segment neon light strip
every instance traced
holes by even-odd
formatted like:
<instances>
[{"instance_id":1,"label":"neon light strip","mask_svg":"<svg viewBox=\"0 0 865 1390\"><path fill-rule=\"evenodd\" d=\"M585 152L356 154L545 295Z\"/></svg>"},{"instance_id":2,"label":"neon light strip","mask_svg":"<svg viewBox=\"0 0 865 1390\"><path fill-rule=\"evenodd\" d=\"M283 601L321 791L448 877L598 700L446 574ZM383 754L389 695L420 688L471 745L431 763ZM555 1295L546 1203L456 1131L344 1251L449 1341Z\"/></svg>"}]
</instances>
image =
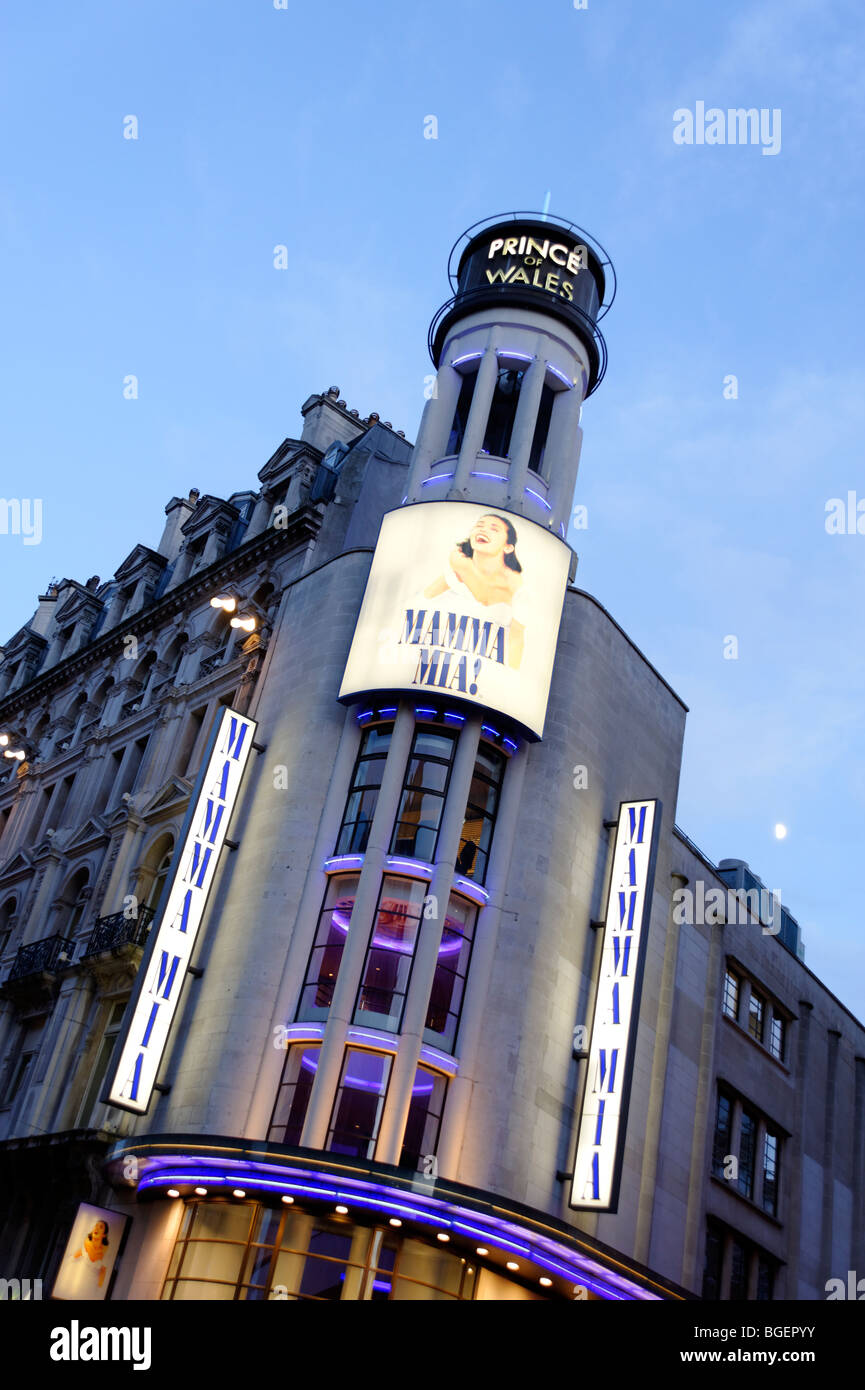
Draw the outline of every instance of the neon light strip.
<instances>
[{"instance_id":1,"label":"neon light strip","mask_svg":"<svg viewBox=\"0 0 865 1390\"><path fill-rule=\"evenodd\" d=\"M420 1054L421 1060L426 1062L444 1072L451 1077L456 1075L459 1069L459 1062L456 1057L448 1056L441 1053L436 1049L427 1044L422 1044Z\"/></svg>"},{"instance_id":2,"label":"neon light strip","mask_svg":"<svg viewBox=\"0 0 865 1390\"><path fill-rule=\"evenodd\" d=\"M332 873L349 868L357 868L363 865L364 859L363 854L347 854L329 858L324 862L323 869L326 874Z\"/></svg>"},{"instance_id":3,"label":"neon light strip","mask_svg":"<svg viewBox=\"0 0 865 1390\"><path fill-rule=\"evenodd\" d=\"M432 877L432 866L428 863L411 859L404 859L389 855L385 857L385 868L404 868L410 871L414 876L428 880Z\"/></svg>"},{"instance_id":4,"label":"neon light strip","mask_svg":"<svg viewBox=\"0 0 865 1390\"><path fill-rule=\"evenodd\" d=\"M223 1164L206 1173L191 1172L180 1166L182 1157L170 1167L145 1174L139 1181L138 1191L154 1190L178 1184L207 1183L210 1187L231 1188L240 1185L248 1191L253 1188L280 1193L302 1193L319 1200L335 1200L344 1204L403 1215L420 1224L465 1233L501 1250L519 1254L544 1269L592 1289L603 1299L616 1301L631 1300L662 1301L658 1296L612 1272L593 1277L586 1273L586 1266L551 1237L533 1237L514 1228L514 1224L493 1216L479 1217L472 1211L450 1204L446 1208L438 1198L416 1196L410 1204L402 1193L372 1181L351 1180L343 1187L336 1188L309 1181L303 1182L290 1177L275 1179L263 1176L255 1164L237 1163L229 1168ZM310 1180L314 1175L303 1171L297 1175ZM593 1270L599 1269L595 1261L586 1261ZM206 1166L197 1160L196 1167ZM617 1283L623 1292L613 1287Z\"/></svg>"},{"instance_id":5,"label":"neon light strip","mask_svg":"<svg viewBox=\"0 0 865 1390\"><path fill-rule=\"evenodd\" d=\"M454 880L454 890L458 891L468 897L477 904L484 905L488 902L490 896L489 892L480 885L464 877L456 877Z\"/></svg>"},{"instance_id":6,"label":"neon light strip","mask_svg":"<svg viewBox=\"0 0 865 1390\"><path fill-rule=\"evenodd\" d=\"M558 369L550 363L547 363L547 370L561 380L569 389L573 388L574 382Z\"/></svg>"},{"instance_id":7,"label":"neon light strip","mask_svg":"<svg viewBox=\"0 0 865 1390\"><path fill-rule=\"evenodd\" d=\"M480 352L472 352L463 355L451 361L450 366L455 367L467 361L479 359L483 354Z\"/></svg>"},{"instance_id":8,"label":"neon light strip","mask_svg":"<svg viewBox=\"0 0 865 1390\"><path fill-rule=\"evenodd\" d=\"M503 475L498 475L480 471L472 471L470 474L471 477L478 477L505 482L507 481L507 477Z\"/></svg>"},{"instance_id":9,"label":"neon light strip","mask_svg":"<svg viewBox=\"0 0 865 1390\"><path fill-rule=\"evenodd\" d=\"M454 476L454 472L449 473L444 473L433 476L426 479L421 482L421 487L424 487L442 480L452 479Z\"/></svg>"},{"instance_id":10,"label":"neon light strip","mask_svg":"<svg viewBox=\"0 0 865 1390\"><path fill-rule=\"evenodd\" d=\"M495 350L497 357L505 357L530 362L534 360L533 355L523 353L518 351L499 348Z\"/></svg>"},{"instance_id":11,"label":"neon light strip","mask_svg":"<svg viewBox=\"0 0 865 1390\"><path fill-rule=\"evenodd\" d=\"M395 1054L398 1049L398 1038L394 1035L383 1035L358 1027L349 1027L347 1037L349 1042L366 1043L375 1043L384 1050Z\"/></svg>"},{"instance_id":12,"label":"neon light strip","mask_svg":"<svg viewBox=\"0 0 865 1390\"><path fill-rule=\"evenodd\" d=\"M535 491L527 487L524 490L527 494L533 497L545 507L548 511L552 511L552 506L542 497Z\"/></svg>"}]
</instances>

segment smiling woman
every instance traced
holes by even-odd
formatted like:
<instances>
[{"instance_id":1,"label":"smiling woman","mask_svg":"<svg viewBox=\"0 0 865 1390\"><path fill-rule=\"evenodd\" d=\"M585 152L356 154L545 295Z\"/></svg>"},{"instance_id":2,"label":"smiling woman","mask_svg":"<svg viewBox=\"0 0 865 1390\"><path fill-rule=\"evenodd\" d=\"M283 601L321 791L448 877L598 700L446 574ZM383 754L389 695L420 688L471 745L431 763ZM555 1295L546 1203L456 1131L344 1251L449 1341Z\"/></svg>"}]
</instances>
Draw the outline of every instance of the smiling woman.
<instances>
[{"instance_id":1,"label":"smiling woman","mask_svg":"<svg viewBox=\"0 0 865 1390\"><path fill-rule=\"evenodd\" d=\"M423 591L425 598L435 598L450 590L447 601L456 603L460 609L490 617L509 631L507 664L519 669L523 654L525 623L515 618L515 600L522 586L522 567L516 555L517 532L510 520L495 514L479 517L466 539L457 543L442 574Z\"/></svg>"}]
</instances>

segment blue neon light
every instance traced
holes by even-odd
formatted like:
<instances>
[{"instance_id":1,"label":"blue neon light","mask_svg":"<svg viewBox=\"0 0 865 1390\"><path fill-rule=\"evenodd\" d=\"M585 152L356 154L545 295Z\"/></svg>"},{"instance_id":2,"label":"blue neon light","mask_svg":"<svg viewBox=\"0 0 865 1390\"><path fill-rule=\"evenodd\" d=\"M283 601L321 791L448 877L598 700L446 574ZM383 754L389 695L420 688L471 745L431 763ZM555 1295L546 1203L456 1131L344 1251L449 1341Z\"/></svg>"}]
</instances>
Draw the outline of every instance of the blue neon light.
<instances>
[{"instance_id":1,"label":"blue neon light","mask_svg":"<svg viewBox=\"0 0 865 1390\"><path fill-rule=\"evenodd\" d=\"M423 487L442 480L452 479L454 476L454 472L435 475L426 479L421 482L421 487Z\"/></svg>"},{"instance_id":2,"label":"blue neon light","mask_svg":"<svg viewBox=\"0 0 865 1390\"><path fill-rule=\"evenodd\" d=\"M482 731L497 739L501 737L498 731L497 731L490 726L482 723Z\"/></svg>"},{"instance_id":3,"label":"blue neon light","mask_svg":"<svg viewBox=\"0 0 865 1390\"><path fill-rule=\"evenodd\" d=\"M527 494L533 497L545 507L549 511L553 510L550 504L534 490L527 487L524 490Z\"/></svg>"},{"instance_id":4,"label":"blue neon light","mask_svg":"<svg viewBox=\"0 0 865 1390\"><path fill-rule=\"evenodd\" d=\"M500 348L496 350L496 356L528 361L530 362L534 360L533 355L523 353L517 351Z\"/></svg>"},{"instance_id":5,"label":"blue neon light","mask_svg":"<svg viewBox=\"0 0 865 1390\"><path fill-rule=\"evenodd\" d=\"M503 746L509 748L512 752L516 751L518 746L517 743L510 739L506 737L502 739Z\"/></svg>"},{"instance_id":6,"label":"blue neon light","mask_svg":"<svg viewBox=\"0 0 865 1390\"><path fill-rule=\"evenodd\" d=\"M564 373L551 364L547 362L547 370L553 374L558 378L570 389L572 389L573 383L571 379L567 377Z\"/></svg>"},{"instance_id":7,"label":"blue neon light","mask_svg":"<svg viewBox=\"0 0 865 1390\"><path fill-rule=\"evenodd\" d=\"M435 708L416 707L415 712L416 715L420 715L435 716L438 712Z\"/></svg>"},{"instance_id":8,"label":"blue neon light","mask_svg":"<svg viewBox=\"0 0 865 1390\"><path fill-rule=\"evenodd\" d=\"M490 479L505 482L507 481L507 477L503 475L498 475L481 471L472 471L470 476Z\"/></svg>"},{"instance_id":9,"label":"blue neon light","mask_svg":"<svg viewBox=\"0 0 865 1390\"><path fill-rule=\"evenodd\" d=\"M545 1247L562 1248L549 1237L540 1237L537 1245L516 1240L511 1233L511 1223L492 1216L485 1220L471 1213L472 1220L461 1220L458 1215L445 1216L436 1198L419 1198L411 1205L395 1199L402 1195L382 1184L372 1182L354 1183L349 1188L335 1189L290 1178L273 1179L260 1175L256 1165L236 1163L201 1173L171 1167L143 1176L138 1183L138 1192L182 1184L208 1183L211 1188L243 1186L246 1191L255 1188L276 1193L302 1193L318 1200L335 1200L343 1204L400 1214L420 1224L465 1233L499 1249L521 1255L535 1264L570 1281L588 1286L606 1300L624 1301L628 1298L659 1302L658 1296L612 1273L603 1279L590 1275L577 1262L567 1263ZM629 1292L623 1293L612 1287L613 1282ZM358 1190L362 1186L372 1194Z\"/></svg>"},{"instance_id":10,"label":"blue neon light","mask_svg":"<svg viewBox=\"0 0 865 1390\"><path fill-rule=\"evenodd\" d=\"M464 362L471 360L476 360L482 356L482 352L471 352L452 360L450 366L455 367Z\"/></svg>"}]
</instances>

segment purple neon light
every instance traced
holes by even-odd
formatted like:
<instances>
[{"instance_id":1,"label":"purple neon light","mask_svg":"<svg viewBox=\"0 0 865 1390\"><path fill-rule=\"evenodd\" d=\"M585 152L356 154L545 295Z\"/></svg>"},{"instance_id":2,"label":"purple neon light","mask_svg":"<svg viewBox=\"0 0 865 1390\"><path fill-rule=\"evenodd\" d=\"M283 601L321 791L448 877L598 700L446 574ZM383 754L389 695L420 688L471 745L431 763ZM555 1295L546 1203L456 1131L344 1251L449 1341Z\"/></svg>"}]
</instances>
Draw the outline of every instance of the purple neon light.
<instances>
[{"instance_id":1,"label":"purple neon light","mask_svg":"<svg viewBox=\"0 0 865 1390\"><path fill-rule=\"evenodd\" d=\"M474 1233L486 1243L521 1254L542 1268L591 1288L604 1299L619 1301L627 1300L629 1296L613 1287L613 1282L630 1292L631 1300L661 1301L658 1296L613 1274L591 1277L579 1263L565 1263L545 1248L548 1244L560 1249L557 1242L543 1236L537 1246L516 1242L509 1233L510 1223L490 1215L483 1226L471 1212L472 1221L461 1221L458 1216L447 1216L439 1209L440 1203L435 1198L418 1198L416 1206L395 1200L397 1193L383 1184L350 1180L350 1190L339 1190L287 1178L273 1179L261 1175L255 1165L236 1163L226 1172L191 1173L185 1170L168 1168L142 1176L138 1185L139 1191L199 1181L222 1187L233 1187L242 1184L247 1190L254 1187L268 1191L307 1194L319 1200L329 1199L391 1213L402 1213L418 1223ZM361 1187L370 1190L377 1195L366 1196ZM588 1262L593 1269L597 1267L594 1261ZM305 1172L301 1176L313 1176Z\"/></svg>"},{"instance_id":2,"label":"purple neon light","mask_svg":"<svg viewBox=\"0 0 865 1390\"><path fill-rule=\"evenodd\" d=\"M423 487L442 480L452 479L454 476L454 472L449 473L444 473L433 476L426 479L421 482L421 487Z\"/></svg>"},{"instance_id":3,"label":"purple neon light","mask_svg":"<svg viewBox=\"0 0 865 1390\"><path fill-rule=\"evenodd\" d=\"M547 370L557 377L571 390L573 386L573 381L557 368L551 364L547 362Z\"/></svg>"},{"instance_id":4,"label":"purple neon light","mask_svg":"<svg viewBox=\"0 0 865 1390\"><path fill-rule=\"evenodd\" d=\"M357 714L357 721L360 722L364 720L372 718L373 714L373 710L370 710L365 712Z\"/></svg>"},{"instance_id":5,"label":"purple neon light","mask_svg":"<svg viewBox=\"0 0 865 1390\"><path fill-rule=\"evenodd\" d=\"M345 855L335 856L325 860L323 867L325 873L330 873L339 870L352 867L360 867L364 861L364 856L361 854L349 854Z\"/></svg>"},{"instance_id":6,"label":"purple neon light","mask_svg":"<svg viewBox=\"0 0 865 1390\"><path fill-rule=\"evenodd\" d=\"M518 360L533 361L534 359L533 355L523 353L518 351L499 348L496 352L497 357L502 357L513 358Z\"/></svg>"},{"instance_id":7,"label":"purple neon light","mask_svg":"<svg viewBox=\"0 0 865 1390\"><path fill-rule=\"evenodd\" d=\"M552 506L534 490L527 487L524 490L527 494L533 497L545 507L548 511L552 511Z\"/></svg>"},{"instance_id":8,"label":"purple neon light","mask_svg":"<svg viewBox=\"0 0 865 1390\"><path fill-rule=\"evenodd\" d=\"M454 367L466 361L479 359L483 354L480 352L471 352L452 360L450 365Z\"/></svg>"},{"instance_id":9,"label":"purple neon light","mask_svg":"<svg viewBox=\"0 0 865 1390\"><path fill-rule=\"evenodd\" d=\"M470 476L490 479L498 481L506 482L507 480L506 476L502 475L498 475L481 471L472 471Z\"/></svg>"},{"instance_id":10,"label":"purple neon light","mask_svg":"<svg viewBox=\"0 0 865 1390\"><path fill-rule=\"evenodd\" d=\"M459 890L476 902L485 903L489 901L490 894L485 888L464 877L457 877L454 882L455 889Z\"/></svg>"},{"instance_id":11,"label":"purple neon light","mask_svg":"<svg viewBox=\"0 0 865 1390\"><path fill-rule=\"evenodd\" d=\"M432 866L426 862L395 856L388 855L385 862L387 868L397 867L401 866L411 870L419 877L427 879L431 878L432 874Z\"/></svg>"},{"instance_id":12,"label":"purple neon light","mask_svg":"<svg viewBox=\"0 0 865 1390\"><path fill-rule=\"evenodd\" d=\"M464 937L455 921L446 917L442 941L438 952L439 956L459 953L464 943ZM396 937L376 934L372 938L373 945L391 952L411 956L414 951L415 941L405 942ZM348 934L351 919L334 908L331 913L331 922L339 931ZM470 885L474 890L484 894L484 890L475 885ZM411 918L412 927L417 927L417 919ZM449 943L445 938L449 935ZM489 895L485 894L485 901ZM452 923L449 929L448 922Z\"/></svg>"}]
</instances>

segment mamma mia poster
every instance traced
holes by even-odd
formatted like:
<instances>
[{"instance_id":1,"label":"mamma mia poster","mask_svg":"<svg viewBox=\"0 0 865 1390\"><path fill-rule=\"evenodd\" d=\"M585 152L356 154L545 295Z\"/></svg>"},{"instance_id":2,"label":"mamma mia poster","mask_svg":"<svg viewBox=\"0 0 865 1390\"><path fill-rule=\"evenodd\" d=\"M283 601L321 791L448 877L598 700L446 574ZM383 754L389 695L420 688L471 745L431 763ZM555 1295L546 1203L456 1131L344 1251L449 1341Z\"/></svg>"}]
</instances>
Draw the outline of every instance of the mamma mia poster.
<instances>
[{"instance_id":1,"label":"mamma mia poster","mask_svg":"<svg viewBox=\"0 0 865 1390\"><path fill-rule=\"evenodd\" d=\"M569 564L569 548L544 528L521 517L472 503L432 502L398 508L384 518L340 691L342 701L378 690L401 690L421 696L446 695L507 715L539 739L542 733Z\"/></svg>"}]
</instances>

